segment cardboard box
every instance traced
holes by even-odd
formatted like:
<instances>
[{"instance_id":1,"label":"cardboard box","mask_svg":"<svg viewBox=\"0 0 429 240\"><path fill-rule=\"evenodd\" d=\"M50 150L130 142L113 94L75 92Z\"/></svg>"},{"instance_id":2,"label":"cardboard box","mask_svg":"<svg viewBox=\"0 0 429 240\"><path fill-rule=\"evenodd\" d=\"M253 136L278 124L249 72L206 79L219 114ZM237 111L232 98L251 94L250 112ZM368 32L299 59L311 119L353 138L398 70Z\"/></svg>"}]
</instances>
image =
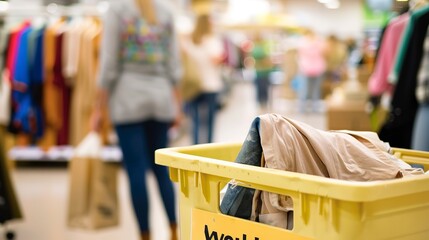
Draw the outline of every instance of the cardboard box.
<instances>
[{"instance_id":1,"label":"cardboard box","mask_svg":"<svg viewBox=\"0 0 429 240\"><path fill-rule=\"evenodd\" d=\"M338 87L334 89L331 95L326 98L327 130L343 130L368 131L378 132L381 126L384 122L388 113L387 109L385 108L387 105L382 103L377 109L373 109L369 102L369 94L367 90L366 84L362 84L356 77L356 72L353 68L350 71L350 76L349 80L343 83ZM381 101L384 102L388 102L391 100L387 98Z\"/></svg>"},{"instance_id":2,"label":"cardboard box","mask_svg":"<svg viewBox=\"0 0 429 240\"><path fill-rule=\"evenodd\" d=\"M329 99L328 101L326 115L327 113L327 130L344 130L367 131L372 131L372 129L369 112L367 111L366 102L358 101L352 101L334 102Z\"/></svg>"}]
</instances>

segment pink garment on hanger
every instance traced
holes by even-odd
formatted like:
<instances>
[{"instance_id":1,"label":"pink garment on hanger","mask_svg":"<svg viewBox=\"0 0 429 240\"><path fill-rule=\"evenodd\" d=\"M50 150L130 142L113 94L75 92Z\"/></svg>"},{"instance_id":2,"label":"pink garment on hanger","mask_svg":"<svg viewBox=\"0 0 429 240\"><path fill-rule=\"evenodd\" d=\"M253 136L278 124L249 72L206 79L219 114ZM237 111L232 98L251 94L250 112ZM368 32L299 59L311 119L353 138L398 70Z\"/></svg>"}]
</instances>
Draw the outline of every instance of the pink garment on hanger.
<instances>
[{"instance_id":1,"label":"pink garment on hanger","mask_svg":"<svg viewBox=\"0 0 429 240\"><path fill-rule=\"evenodd\" d=\"M385 31L380 47L374 70L369 80L368 89L371 95L375 96L379 96L386 92L389 94L391 94L393 90L393 86L388 82L388 76L391 71L394 64L398 46L400 43L403 32L407 23L409 19L409 13L405 13L395 18L390 22Z\"/></svg>"}]
</instances>

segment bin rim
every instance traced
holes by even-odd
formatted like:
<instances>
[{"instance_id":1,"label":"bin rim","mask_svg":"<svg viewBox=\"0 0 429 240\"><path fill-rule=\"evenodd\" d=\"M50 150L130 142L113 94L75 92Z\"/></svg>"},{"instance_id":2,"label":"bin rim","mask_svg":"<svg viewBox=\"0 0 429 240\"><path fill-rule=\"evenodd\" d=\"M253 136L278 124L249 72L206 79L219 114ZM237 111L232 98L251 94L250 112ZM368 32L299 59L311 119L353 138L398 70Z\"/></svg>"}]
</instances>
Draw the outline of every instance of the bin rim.
<instances>
[{"instance_id":1,"label":"bin rim","mask_svg":"<svg viewBox=\"0 0 429 240\"><path fill-rule=\"evenodd\" d=\"M193 145L189 146L164 148L156 150L155 155L155 163L166 166L172 169L177 169L221 177L227 179L226 182L233 179L247 187L253 187L264 186L296 192L310 194L340 200L356 202L367 202L380 200L425 192L429 192L429 174L424 174L397 179L381 180L364 182L341 180L306 174L247 165L228 161L224 159L215 159L188 153L208 149L239 148L243 143L231 142L233 143L214 143ZM424 152L404 149L394 148L394 151L401 151L418 154L420 153L428 155L429 154Z\"/></svg>"}]
</instances>

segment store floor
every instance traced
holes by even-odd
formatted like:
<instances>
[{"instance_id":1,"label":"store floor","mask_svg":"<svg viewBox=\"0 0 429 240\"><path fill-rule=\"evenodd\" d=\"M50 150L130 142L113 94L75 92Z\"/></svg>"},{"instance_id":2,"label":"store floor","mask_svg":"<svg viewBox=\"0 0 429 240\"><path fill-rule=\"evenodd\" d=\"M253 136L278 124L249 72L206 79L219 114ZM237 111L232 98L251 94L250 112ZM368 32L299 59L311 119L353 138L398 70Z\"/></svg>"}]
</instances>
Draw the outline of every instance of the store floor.
<instances>
[{"instance_id":1,"label":"store floor","mask_svg":"<svg viewBox=\"0 0 429 240\"><path fill-rule=\"evenodd\" d=\"M18 196L24 215L24 219L10 223L8 227L17 233L17 240L134 240L138 240L137 227L131 207L128 190L128 185L124 172L120 171L119 178L120 221L120 225L116 227L97 231L74 230L67 228L66 224L68 185L67 169L63 167L40 167L30 168L17 167L12 174ZM246 82L234 84L228 103L219 114L216 125L215 142L242 142L254 117L263 112L259 110L255 101L253 84ZM311 125L320 129L325 129L325 114L301 114L296 111L296 103L291 100L286 100L278 97L275 89L271 112L276 112ZM167 222L164 211L161 206L157 190L155 189L154 178L149 174L148 178L150 191L152 192L150 201L153 205L151 213L151 227L153 235L152 239L161 240L167 240L169 235L167 228ZM190 139L187 134L174 142L174 146L181 146L190 144ZM2 240L4 228L0 227L0 240Z\"/></svg>"}]
</instances>

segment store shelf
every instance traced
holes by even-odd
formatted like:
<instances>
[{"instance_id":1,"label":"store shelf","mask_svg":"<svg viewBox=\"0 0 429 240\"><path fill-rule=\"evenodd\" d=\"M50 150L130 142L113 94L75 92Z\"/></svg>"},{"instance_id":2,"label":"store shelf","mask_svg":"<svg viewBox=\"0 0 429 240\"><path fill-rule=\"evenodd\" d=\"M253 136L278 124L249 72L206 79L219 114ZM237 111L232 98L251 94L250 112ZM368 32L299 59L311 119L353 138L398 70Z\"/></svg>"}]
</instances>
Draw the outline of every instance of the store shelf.
<instances>
[{"instance_id":1,"label":"store shelf","mask_svg":"<svg viewBox=\"0 0 429 240\"><path fill-rule=\"evenodd\" d=\"M9 152L9 156L11 160L21 162L19 161L32 162L42 162L40 161L49 162L68 162L72 158L74 150L73 146L58 146L50 148L48 151L43 151L40 147L16 147L12 148ZM102 149L101 157L103 161L110 162L120 162L122 158L122 153L118 146L107 146Z\"/></svg>"}]
</instances>

